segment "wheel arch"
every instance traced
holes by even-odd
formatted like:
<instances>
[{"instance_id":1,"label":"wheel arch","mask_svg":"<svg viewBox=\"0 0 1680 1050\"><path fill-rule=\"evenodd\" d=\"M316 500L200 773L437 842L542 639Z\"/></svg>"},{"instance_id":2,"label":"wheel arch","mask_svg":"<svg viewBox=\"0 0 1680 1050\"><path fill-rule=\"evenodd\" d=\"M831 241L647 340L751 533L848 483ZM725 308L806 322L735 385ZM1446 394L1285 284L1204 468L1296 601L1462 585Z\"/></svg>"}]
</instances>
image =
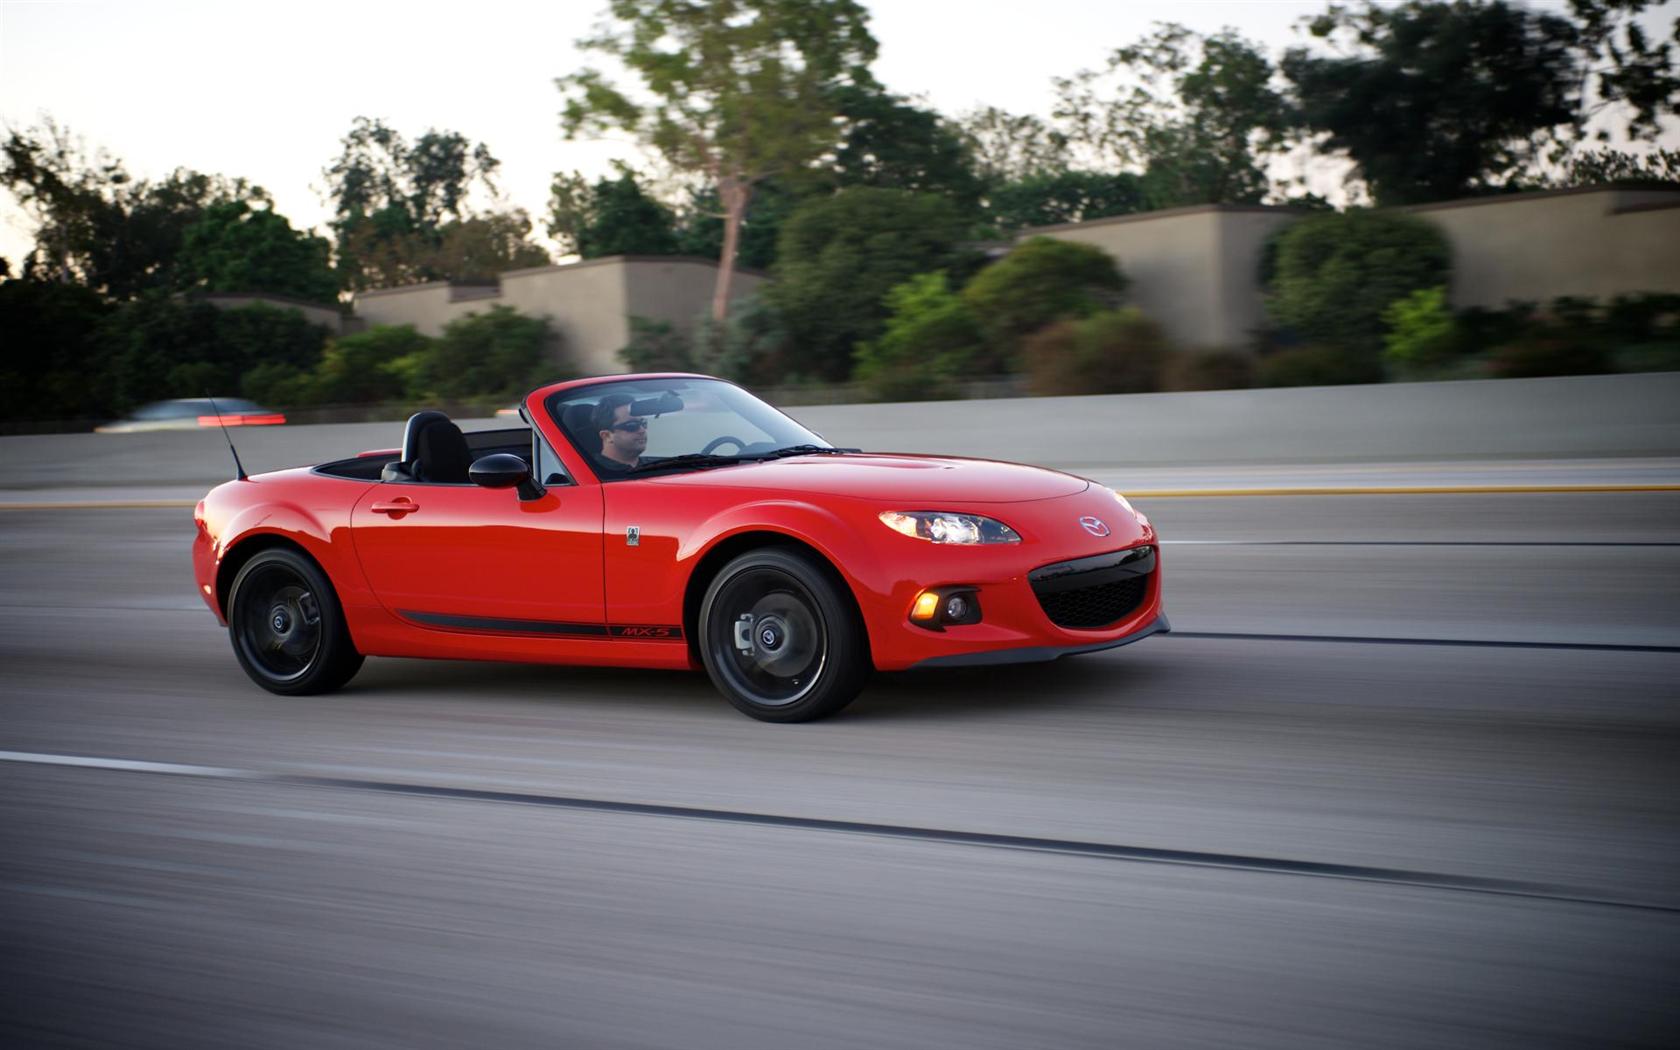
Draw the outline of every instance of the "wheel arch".
<instances>
[{"instance_id":1,"label":"wheel arch","mask_svg":"<svg viewBox=\"0 0 1680 1050\"><path fill-rule=\"evenodd\" d=\"M266 550L279 548L290 550L306 558L319 569L329 585L334 588L334 597L339 598L336 585L327 569L315 555L299 542L280 533L261 532L249 534L239 540L224 553L218 566L215 584L217 606L226 621L231 587L239 572L252 558Z\"/></svg>"},{"instance_id":2,"label":"wheel arch","mask_svg":"<svg viewBox=\"0 0 1680 1050\"><path fill-rule=\"evenodd\" d=\"M699 645L699 613L706 591L723 567L740 555L757 549L778 548L792 550L809 556L845 597L866 649L870 647L867 626L858 597L849 581L827 554L812 544L796 536L772 530L757 529L733 533L719 540L701 555L689 577L683 598L682 623L690 657L696 667L701 664Z\"/></svg>"}]
</instances>

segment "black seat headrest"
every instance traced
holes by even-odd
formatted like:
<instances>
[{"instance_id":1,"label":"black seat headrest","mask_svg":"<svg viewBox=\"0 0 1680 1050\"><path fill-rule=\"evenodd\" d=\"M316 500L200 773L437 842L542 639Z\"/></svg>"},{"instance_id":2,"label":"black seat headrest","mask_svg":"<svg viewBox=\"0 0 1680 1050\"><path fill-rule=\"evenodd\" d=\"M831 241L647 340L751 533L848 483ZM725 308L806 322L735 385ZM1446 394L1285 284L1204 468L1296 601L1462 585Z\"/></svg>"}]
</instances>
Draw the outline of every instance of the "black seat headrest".
<instances>
[{"instance_id":1,"label":"black seat headrest","mask_svg":"<svg viewBox=\"0 0 1680 1050\"><path fill-rule=\"evenodd\" d=\"M598 451L599 442L598 435L593 433L593 416L596 407L592 404L574 404L566 407L562 415L562 425L580 446L587 451Z\"/></svg>"},{"instance_id":2,"label":"black seat headrest","mask_svg":"<svg viewBox=\"0 0 1680 1050\"><path fill-rule=\"evenodd\" d=\"M415 480L439 483L467 483L469 469L472 461L469 447L460 429L442 412L428 410L413 414L406 425L401 460Z\"/></svg>"}]
</instances>

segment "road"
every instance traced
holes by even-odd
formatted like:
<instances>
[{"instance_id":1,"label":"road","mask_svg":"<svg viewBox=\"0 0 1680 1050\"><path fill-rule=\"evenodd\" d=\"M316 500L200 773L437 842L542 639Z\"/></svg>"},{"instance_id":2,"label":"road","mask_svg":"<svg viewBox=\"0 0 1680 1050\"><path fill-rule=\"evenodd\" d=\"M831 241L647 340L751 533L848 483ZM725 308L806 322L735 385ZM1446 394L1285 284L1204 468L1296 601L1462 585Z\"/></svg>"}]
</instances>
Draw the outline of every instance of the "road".
<instances>
[{"instance_id":1,"label":"road","mask_svg":"<svg viewBox=\"0 0 1680 1050\"><path fill-rule=\"evenodd\" d=\"M1666 1047L1680 1042L1680 764L1680 493L1163 498L1139 501L1161 530L1173 636L1037 667L881 675L842 717L808 726L767 726L736 715L699 675L374 659L341 695L282 701L250 686L193 590L186 559L191 520L182 508L0 511L0 1043L10 1046L277 1047Z\"/></svg>"}]
</instances>

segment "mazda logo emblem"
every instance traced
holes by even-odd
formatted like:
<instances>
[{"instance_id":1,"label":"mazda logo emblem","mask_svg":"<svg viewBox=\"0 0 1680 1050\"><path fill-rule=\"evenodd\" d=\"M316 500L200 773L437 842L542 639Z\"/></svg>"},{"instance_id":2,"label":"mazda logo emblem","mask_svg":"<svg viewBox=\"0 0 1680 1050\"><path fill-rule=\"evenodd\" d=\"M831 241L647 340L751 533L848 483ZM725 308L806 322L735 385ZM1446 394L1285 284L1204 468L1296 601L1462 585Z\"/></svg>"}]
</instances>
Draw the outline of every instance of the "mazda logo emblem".
<instances>
[{"instance_id":1,"label":"mazda logo emblem","mask_svg":"<svg viewBox=\"0 0 1680 1050\"><path fill-rule=\"evenodd\" d=\"M1079 524L1088 532L1097 537L1103 537L1109 535L1111 529L1101 520L1092 516L1086 516L1079 519Z\"/></svg>"}]
</instances>

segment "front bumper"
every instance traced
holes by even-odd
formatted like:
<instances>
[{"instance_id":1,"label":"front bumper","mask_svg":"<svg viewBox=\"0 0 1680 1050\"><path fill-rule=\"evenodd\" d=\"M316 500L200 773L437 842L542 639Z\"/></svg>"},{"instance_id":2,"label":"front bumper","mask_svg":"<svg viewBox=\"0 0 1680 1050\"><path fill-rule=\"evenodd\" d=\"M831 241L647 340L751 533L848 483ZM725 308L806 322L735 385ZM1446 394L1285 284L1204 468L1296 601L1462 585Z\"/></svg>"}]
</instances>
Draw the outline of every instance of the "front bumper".
<instances>
[{"instance_id":1,"label":"front bumper","mask_svg":"<svg viewBox=\"0 0 1680 1050\"><path fill-rule=\"evenodd\" d=\"M1141 628L1115 639L1091 643L1065 646L1032 646L946 655L927 658L911 666L911 670L1048 662L1064 656L1098 651L1120 647L1156 634L1169 633L1172 627L1164 613L1158 613L1153 621Z\"/></svg>"}]
</instances>

